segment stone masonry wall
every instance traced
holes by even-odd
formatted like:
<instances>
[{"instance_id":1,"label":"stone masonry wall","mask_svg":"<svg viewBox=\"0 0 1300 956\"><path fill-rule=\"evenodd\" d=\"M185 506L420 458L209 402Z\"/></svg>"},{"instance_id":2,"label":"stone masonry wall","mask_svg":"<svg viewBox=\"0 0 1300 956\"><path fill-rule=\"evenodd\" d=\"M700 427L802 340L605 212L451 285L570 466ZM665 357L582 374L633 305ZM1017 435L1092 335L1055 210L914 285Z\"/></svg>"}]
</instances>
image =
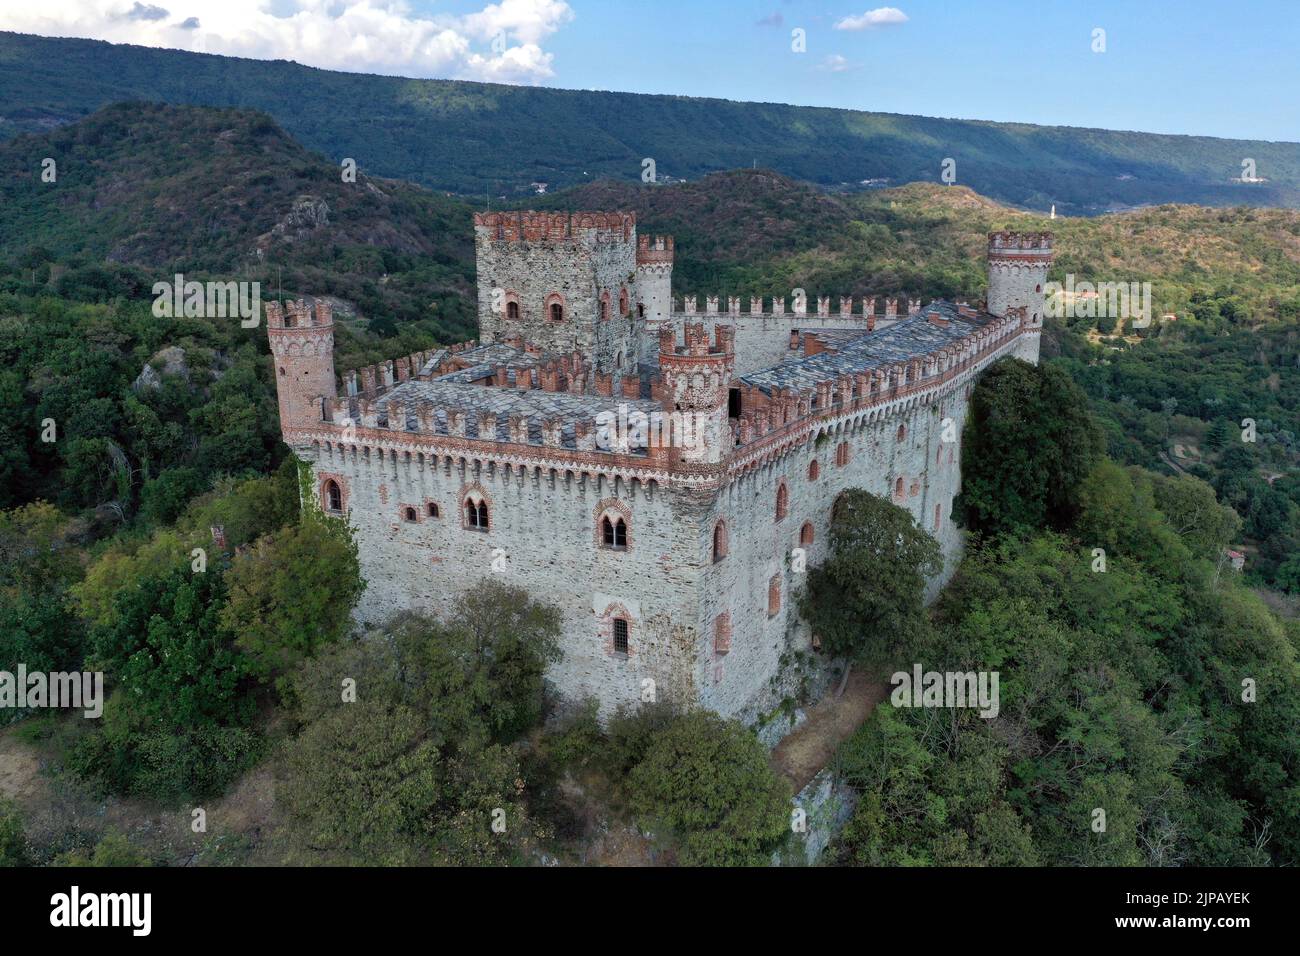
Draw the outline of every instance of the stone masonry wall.
<instances>
[{"instance_id":1,"label":"stone masonry wall","mask_svg":"<svg viewBox=\"0 0 1300 956\"><path fill-rule=\"evenodd\" d=\"M808 568L826 558L831 508L840 492L859 487L907 507L924 530L938 537L944 561L943 572L930 583L926 598L932 600L955 570L961 556L963 533L952 520L953 499L960 490L961 438L970 391L979 370L974 369L952 380L939 399L908 398L894 406L846 415L845 420L727 485L715 502L699 544L705 559L698 629L703 636L697 668L701 702L712 710L750 722L776 707L790 688L781 684L781 656L787 651L809 651L811 637L798 615L796 597L804 578L792 570L791 552L800 545L800 530L806 521L812 524L813 543L805 549ZM732 634L728 653L717 654L711 637L720 614L729 614ZM720 562L712 562L712 528L719 518L727 523L728 553ZM784 482L788 491L788 514L776 521L777 489ZM780 610L769 616L769 589L774 576L780 584ZM1020 345L1017 338L983 363L981 369ZM848 463L837 465L837 447L848 443ZM809 478L809 464L818 462L818 478ZM902 479L902 500L895 496L898 479ZM945 419L952 428L945 442Z\"/></svg>"},{"instance_id":2,"label":"stone masonry wall","mask_svg":"<svg viewBox=\"0 0 1300 956\"><path fill-rule=\"evenodd\" d=\"M313 466L317 496L325 476L338 476L346 487L348 519L356 530L366 588L355 616L364 624L377 624L406 607L445 613L460 593L493 574L562 609L562 659L548 674L561 698L573 702L596 696L605 718L619 705L634 706L643 696L643 679L651 678L659 699L690 700L696 637L692 630L698 581L694 524L680 519L692 506L664 488L600 479L542 475L464 464L429 466L417 458L362 456L315 448L298 450ZM630 517L628 550L614 551L598 546L597 523L607 508ZM462 501L469 488L481 494L490 506L490 529L485 533L464 526ZM611 617L618 613L630 620L629 653L624 657L613 654ZM416 509L415 523L402 520L406 505ZM493 571L493 559L504 557L504 571ZM439 517L428 517L427 504L437 503Z\"/></svg>"},{"instance_id":3,"label":"stone masonry wall","mask_svg":"<svg viewBox=\"0 0 1300 956\"><path fill-rule=\"evenodd\" d=\"M572 238L537 240L491 238L490 228L476 226L476 253L480 342L493 343L513 334L553 352L582 351L601 373L634 365L638 340L635 323L619 315L620 292L625 292L631 314L635 315L636 294L635 230L628 241L591 230L580 232ZM507 319L492 296L498 288L505 299L518 301L520 318ZM565 319L559 323L550 318L549 297L557 295L564 308ZM609 293L609 318L603 324L599 318L601 293Z\"/></svg>"}]
</instances>

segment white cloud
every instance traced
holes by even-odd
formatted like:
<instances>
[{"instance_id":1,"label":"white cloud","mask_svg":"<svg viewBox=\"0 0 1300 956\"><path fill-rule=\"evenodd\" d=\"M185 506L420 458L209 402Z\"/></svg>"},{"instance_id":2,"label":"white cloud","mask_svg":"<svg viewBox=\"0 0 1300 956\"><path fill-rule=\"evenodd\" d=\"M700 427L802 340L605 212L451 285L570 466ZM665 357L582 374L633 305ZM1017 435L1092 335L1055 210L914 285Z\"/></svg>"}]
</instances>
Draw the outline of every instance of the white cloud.
<instances>
[{"instance_id":1,"label":"white cloud","mask_svg":"<svg viewBox=\"0 0 1300 956\"><path fill-rule=\"evenodd\" d=\"M833 29L847 31L859 31L879 28L885 26L898 25L908 21L908 17L900 9L892 7L881 7L866 12L858 16L847 16L835 23Z\"/></svg>"},{"instance_id":2,"label":"white cloud","mask_svg":"<svg viewBox=\"0 0 1300 956\"><path fill-rule=\"evenodd\" d=\"M542 42L574 18L573 10L562 0L502 0L465 15L419 13L407 0L164 0L167 8L136 0L44 0L39 4L0 12L0 30L55 36L89 37L108 41L263 59L288 59L320 68L424 77L435 76L530 84L553 76L553 55L543 49Z\"/></svg>"},{"instance_id":3,"label":"white cloud","mask_svg":"<svg viewBox=\"0 0 1300 956\"><path fill-rule=\"evenodd\" d=\"M818 68L830 72L845 72L855 68L856 64L853 63L840 54L829 54L823 58Z\"/></svg>"}]
</instances>

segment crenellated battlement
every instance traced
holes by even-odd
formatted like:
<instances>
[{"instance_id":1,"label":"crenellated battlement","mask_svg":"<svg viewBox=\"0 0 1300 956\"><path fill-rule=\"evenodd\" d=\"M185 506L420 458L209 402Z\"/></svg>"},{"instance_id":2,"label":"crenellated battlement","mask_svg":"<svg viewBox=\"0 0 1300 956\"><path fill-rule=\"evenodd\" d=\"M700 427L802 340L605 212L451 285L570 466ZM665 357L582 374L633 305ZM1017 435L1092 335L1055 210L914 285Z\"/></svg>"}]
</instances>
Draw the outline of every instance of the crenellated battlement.
<instances>
[{"instance_id":1,"label":"crenellated battlement","mask_svg":"<svg viewBox=\"0 0 1300 956\"><path fill-rule=\"evenodd\" d=\"M722 324L715 326L712 341L704 323L688 323L682 328L682 342L678 342L675 329L668 325L659 330L659 348L661 369L665 360L671 361L681 356L725 358L733 355L735 331L733 327Z\"/></svg>"},{"instance_id":2,"label":"crenellated battlement","mask_svg":"<svg viewBox=\"0 0 1300 956\"><path fill-rule=\"evenodd\" d=\"M810 296L792 296L788 309L785 296L751 297L744 301L740 296L704 296L704 310L700 309L698 294L681 298L681 307L677 308L674 299L674 314L681 316L716 316L786 318L809 316L824 319L859 319L867 329L874 327L875 320L894 321L901 315L915 315L920 313L923 304L920 298L867 296L859 300L852 296L838 296L833 308L831 295L818 295L812 298L812 312L809 308ZM883 311L877 311L878 302L883 304ZM748 309L742 308L747 303Z\"/></svg>"},{"instance_id":3,"label":"crenellated battlement","mask_svg":"<svg viewBox=\"0 0 1300 956\"><path fill-rule=\"evenodd\" d=\"M654 264L672 264L674 260L674 240L673 236L647 235L639 235L638 240L637 255L636 259L638 267Z\"/></svg>"},{"instance_id":4,"label":"crenellated battlement","mask_svg":"<svg viewBox=\"0 0 1300 956\"><path fill-rule=\"evenodd\" d=\"M500 212L475 212L474 217L476 236L482 241L515 242L548 242L574 240L586 235L608 240L631 242L635 232L636 219L634 212L570 212L504 211Z\"/></svg>"},{"instance_id":5,"label":"crenellated battlement","mask_svg":"<svg viewBox=\"0 0 1300 956\"><path fill-rule=\"evenodd\" d=\"M314 310L304 299L287 301L284 305L276 301L265 302L263 307L269 329L286 329L325 328L332 327L332 306L325 300L316 300Z\"/></svg>"},{"instance_id":6,"label":"crenellated battlement","mask_svg":"<svg viewBox=\"0 0 1300 956\"><path fill-rule=\"evenodd\" d=\"M989 233L987 237L987 252L991 256L1020 253L1028 253L1050 256L1053 250L1054 235L1050 232L1026 232L1000 231Z\"/></svg>"}]
</instances>

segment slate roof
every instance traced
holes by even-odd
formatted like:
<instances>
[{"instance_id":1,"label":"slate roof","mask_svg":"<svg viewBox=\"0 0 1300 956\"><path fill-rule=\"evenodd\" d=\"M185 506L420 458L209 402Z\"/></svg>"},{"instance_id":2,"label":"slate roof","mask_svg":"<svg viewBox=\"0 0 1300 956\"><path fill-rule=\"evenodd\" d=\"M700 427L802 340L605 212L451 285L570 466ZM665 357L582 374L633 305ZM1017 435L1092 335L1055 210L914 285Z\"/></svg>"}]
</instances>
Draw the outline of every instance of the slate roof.
<instances>
[{"instance_id":1,"label":"slate roof","mask_svg":"<svg viewBox=\"0 0 1300 956\"><path fill-rule=\"evenodd\" d=\"M398 385L376 400L376 407L380 421L387 422L389 400L397 396L404 404L407 412L407 430L418 431L415 405L431 404L435 407L434 422L436 434L447 434L447 410L454 409L465 411L466 438L480 438L478 415L483 412L496 413L496 440L504 442L510 441L509 418L513 415L525 415L528 420L529 443L543 445L543 422L554 417L562 420L561 445L570 448L576 448L575 424L583 421L595 430L597 417L603 412L618 413L620 406L626 405L628 414L637 409L648 415L661 409L657 402L605 396L504 387L490 387L449 380L450 376L428 382L410 381Z\"/></svg>"},{"instance_id":2,"label":"slate roof","mask_svg":"<svg viewBox=\"0 0 1300 956\"><path fill-rule=\"evenodd\" d=\"M888 327L869 332L806 330L837 350L792 359L739 377L742 382L759 388L770 395L775 388L789 388L799 391L812 388L819 383L846 375L907 361L955 343L997 319L991 313L977 311L974 315L963 315L954 303L938 300L922 308L919 314L904 318ZM950 323L946 326L935 325L927 319L930 312L937 312Z\"/></svg>"}]
</instances>

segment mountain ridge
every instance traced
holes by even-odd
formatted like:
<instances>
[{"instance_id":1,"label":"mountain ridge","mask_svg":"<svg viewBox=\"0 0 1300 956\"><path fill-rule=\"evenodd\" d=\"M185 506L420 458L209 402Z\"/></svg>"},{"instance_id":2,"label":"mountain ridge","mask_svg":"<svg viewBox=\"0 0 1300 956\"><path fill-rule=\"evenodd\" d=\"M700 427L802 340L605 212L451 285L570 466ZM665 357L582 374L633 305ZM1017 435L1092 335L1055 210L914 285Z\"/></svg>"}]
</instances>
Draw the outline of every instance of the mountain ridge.
<instances>
[{"instance_id":1,"label":"mountain ridge","mask_svg":"<svg viewBox=\"0 0 1300 956\"><path fill-rule=\"evenodd\" d=\"M350 156L371 173L468 195L517 197L531 193L533 181L561 188L599 177L639 181L644 157L652 158L664 178L693 179L710 172L760 165L829 189L857 189L867 180L938 182L942 159L956 158L958 182L995 199L1021 207L1084 214L1170 201L1300 207L1300 144L927 117L681 96L520 87L451 80L421 80L329 71L281 60L265 61L81 40L0 33L0 137L68 122L111 102L135 99L194 105L255 108L269 113L303 144L335 161ZM1234 183L1244 158L1254 158L1263 183Z\"/></svg>"}]
</instances>

